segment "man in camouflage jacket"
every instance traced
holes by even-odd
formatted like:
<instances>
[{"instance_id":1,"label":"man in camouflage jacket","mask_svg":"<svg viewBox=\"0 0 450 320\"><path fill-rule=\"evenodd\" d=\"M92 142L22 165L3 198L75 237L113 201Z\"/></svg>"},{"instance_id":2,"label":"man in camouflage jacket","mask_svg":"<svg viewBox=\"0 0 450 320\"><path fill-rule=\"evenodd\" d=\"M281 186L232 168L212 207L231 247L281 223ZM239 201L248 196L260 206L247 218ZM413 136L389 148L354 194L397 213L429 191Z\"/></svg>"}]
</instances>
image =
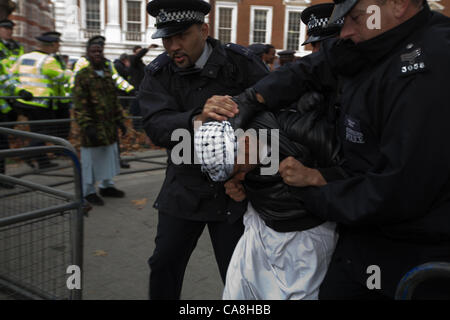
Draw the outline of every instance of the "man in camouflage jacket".
<instances>
[{"instance_id":1,"label":"man in camouflage jacket","mask_svg":"<svg viewBox=\"0 0 450 320\"><path fill-rule=\"evenodd\" d=\"M81 130L81 145L84 147L89 147L106 146L117 142L117 128L121 127L124 120L123 110L118 101L114 82L112 78L112 74L108 68L103 68L104 78L100 77L94 70L93 66L90 65L79 72L76 78L76 83L73 93L74 97L76 118Z\"/></svg>"},{"instance_id":2,"label":"man in camouflage jacket","mask_svg":"<svg viewBox=\"0 0 450 320\"><path fill-rule=\"evenodd\" d=\"M95 181L101 181L100 188L100 195L107 197L124 197L124 192L114 188L112 178L120 172L117 144L117 129L121 128L122 134L126 134L125 120L122 107L119 103L111 70L105 63L105 59L103 55L103 46L95 41L89 41L87 51L90 62L89 66L79 71L75 79L75 85L73 92L75 116L80 127L83 194L90 203L103 206L103 201L97 194L95 190Z\"/></svg>"}]
</instances>

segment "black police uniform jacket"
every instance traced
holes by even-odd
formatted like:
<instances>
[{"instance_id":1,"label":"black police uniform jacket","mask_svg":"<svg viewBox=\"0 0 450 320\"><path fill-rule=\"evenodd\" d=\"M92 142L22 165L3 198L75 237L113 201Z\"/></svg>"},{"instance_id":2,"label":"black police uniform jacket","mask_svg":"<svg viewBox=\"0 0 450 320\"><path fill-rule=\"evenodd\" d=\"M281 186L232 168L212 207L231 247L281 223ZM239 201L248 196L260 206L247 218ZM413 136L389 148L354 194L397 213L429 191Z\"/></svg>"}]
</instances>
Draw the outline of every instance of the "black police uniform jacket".
<instances>
[{"instance_id":1,"label":"black police uniform jacket","mask_svg":"<svg viewBox=\"0 0 450 320\"><path fill-rule=\"evenodd\" d=\"M167 149L169 155L165 181L153 206L164 213L192 220L203 221L234 221L246 211L246 202L235 202L225 195L223 183L215 183L209 180L206 174L202 173L198 164L174 164L170 156L171 151L182 139L175 141L170 140L172 133L178 129L185 129L189 131L193 147L193 117L201 112L206 101L214 95L236 95L255 83L268 73L261 61L245 48L234 44L223 45L217 40L208 37L207 42L212 46L213 50L203 69L192 68L180 69L170 60L166 53L162 54L146 67L145 76L140 88L139 100L144 120L145 129L152 142ZM191 148L191 155L195 154Z\"/></svg>"},{"instance_id":2,"label":"black police uniform jacket","mask_svg":"<svg viewBox=\"0 0 450 320\"><path fill-rule=\"evenodd\" d=\"M274 72L254 86L255 90L263 95L268 106L274 108L296 100L309 87L320 87L335 75L339 75L341 90L338 131L342 145L342 155L345 160L344 168L351 177L319 188L310 187L305 201L309 210L324 220L341 222L340 244L347 243L351 255L360 257L360 263L365 265L378 264L383 272L382 279L394 279L388 286L400 280L400 276L415 264L434 259L449 261L450 223L450 148L448 140L450 136L450 92L448 85L450 74L450 19L438 13L430 11L426 1L423 9L408 21L370 40L352 46L345 41L337 40L324 41L321 51L305 57L284 71ZM363 270L360 275L365 284L368 275ZM436 244L433 250L429 250L427 244Z\"/></svg>"}]
</instances>

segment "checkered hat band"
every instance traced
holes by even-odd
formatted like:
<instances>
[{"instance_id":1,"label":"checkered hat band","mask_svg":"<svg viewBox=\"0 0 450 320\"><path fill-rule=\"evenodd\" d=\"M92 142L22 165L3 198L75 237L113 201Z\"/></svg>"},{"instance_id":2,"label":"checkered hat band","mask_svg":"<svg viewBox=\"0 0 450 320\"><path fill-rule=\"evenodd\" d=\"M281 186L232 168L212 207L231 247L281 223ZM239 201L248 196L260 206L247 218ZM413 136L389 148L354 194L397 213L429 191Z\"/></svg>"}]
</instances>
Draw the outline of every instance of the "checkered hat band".
<instances>
[{"instance_id":1,"label":"checkered hat band","mask_svg":"<svg viewBox=\"0 0 450 320\"><path fill-rule=\"evenodd\" d=\"M343 25L344 23L344 17L343 17L339 19L332 25Z\"/></svg>"},{"instance_id":2,"label":"checkered hat band","mask_svg":"<svg viewBox=\"0 0 450 320\"><path fill-rule=\"evenodd\" d=\"M164 24L172 22L178 22L176 23L185 22L194 22L192 21L200 22L204 22L205 14L201 12L191 10L175 11L170 11L168 12L162 9L156 17L156 25Z\"/></svg>"},{"instance_id":3,"label":"checkered hat band","mask_svg":"<svg viewBox=\"0 0 450 320\"><path fill-rule=\"evenodd\" d=\"M318 28L318 27L322 28L326 26L328 23L329 18L317 18L313 15L312 14L308 22L308 29Z\"/></svg>"},{"instance_id":4,"label":"checkered hat band","mask_svg":"<svg viewBox=\"0 0 450 320\"><path fill-rule=\"evenodd\" d=\"M195 150L197 157L201 164L201 169L203 172L208 174L213 181L225 181L230 177L233 171L235 155L237 154L237 139L231 125L228 121L220 122L213 121L204 124L195 132L194 141Z\"/></svg>"}]
</instances>

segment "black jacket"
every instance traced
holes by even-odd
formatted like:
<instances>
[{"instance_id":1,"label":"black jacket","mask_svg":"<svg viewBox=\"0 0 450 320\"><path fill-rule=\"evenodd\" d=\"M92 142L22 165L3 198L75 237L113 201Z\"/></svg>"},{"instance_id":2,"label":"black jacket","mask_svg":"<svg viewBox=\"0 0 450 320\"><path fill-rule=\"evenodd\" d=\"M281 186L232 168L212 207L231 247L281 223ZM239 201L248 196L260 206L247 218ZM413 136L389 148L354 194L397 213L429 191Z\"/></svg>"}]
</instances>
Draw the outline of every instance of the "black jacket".
<instances>
[{"instance_id":1,"label":"black jacket","mask_svg":"<svg viewBox=\"0 0 450 320\"><path fill-rule=\"evenodd\" d=\"M199 164L173 164L170 154L171 150L180 142L171 140L172 133L177 129L187 129L193 138L192 118L201 112L207 99L214 95L236 95L265 76L267 72L261 64L246 48L233 44L222 45L219 41L210 38L206 41L212 45L213 49L212 53L203 69L190 68L186 69L179 69L169 58L166 53L162 54L146 67L144 79L140 88L139 100L144 120L144 127L152 142L159 146L167 148L169 157L165 180L160 193L153 205L162 212L187 219L201 221L221 221L228 220L233 221L241 216L246 210L246 202L236 203L224 194L223 183L215 183L209 180L207 176L201 172ZM191 149L193 155L192 141L190 141Z\"/></svg>"},{"instance_id":2,"label":"black jacket","mask_svg":"<svg viewBox=\"0 0 450 320\"><path fill-rule=\"evenodd\" d=\"M302 162L306 166L316 168L336 168L337 173L333 179L345 177L345 172L337 169L340 164L339 157L339 144L336 138L335 123L335 110L328 99L323 99L312 105L302 104L301 100L290 108L277 113L261 112L250 121L248 127L255 129L263 134L268 130L278 129L279 162L290 156ZM251 204L268 226L279 232L301 231L315 227L323 223L323 219L309 212L305 206L304 188L291 187L285 184L279 173L272 175L264 175L260 173L260 168L247 173L244 183L247 197ZM240 114L244 113L241 107Z\"/></svg>"},{"instance_id":3,"label":"black jacket","mask_svg":"<svg viewBox=\"0 0 450 320\"><path fill-rule=\"evenodd\" d=\"M143 79L145 75L145 65L142 59L147 53L150 50L147 48L142 48L137 54L129 56L130 63L129 72L130 78L130 82L134 87L138 89L140 86Z\"/></svg>"}]
</instances>

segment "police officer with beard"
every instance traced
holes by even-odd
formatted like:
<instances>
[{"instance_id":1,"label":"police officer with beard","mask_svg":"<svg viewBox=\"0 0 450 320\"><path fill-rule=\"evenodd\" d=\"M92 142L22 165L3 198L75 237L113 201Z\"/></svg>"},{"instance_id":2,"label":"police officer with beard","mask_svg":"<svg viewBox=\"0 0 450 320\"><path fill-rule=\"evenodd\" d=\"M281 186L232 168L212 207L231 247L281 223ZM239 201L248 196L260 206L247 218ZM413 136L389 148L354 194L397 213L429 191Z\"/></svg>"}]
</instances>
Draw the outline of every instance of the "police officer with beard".
<instances>
[{"instance_id":1,"label":"police officer with beard","mask_svg":"<svg viewBox=\"0 0 450 320\"><path fill-rule=\"evenodd\" d=\"M450 18L431 11L425 0L335 0L336 5L330 23L345 17L339 40L323 40L320 52L306 56L288 67L272 73L254 86L255 93L245 107L258 106L261 102L271 109L294 101L305 92L312 89L323 92L339 83L341 90L336 104L339 108L338 133L342 142L343 168L350 177L330 183L324 170L309 168L293 158L282 160L279 170L286 184L298 187L311 186L305 190L305 203L308 210L325 220L338 222L340 226L340 238L319 294L320 299L392 299L401 278L415 266L432 261L450 261L450 165L450 149L446 137L450 136L449 90L443 90L441 84L447 82L450 68ZM427 282L417 291L416 298L450 298L448 281ZM377 270L375 285L368 286L371 270ZM367 8L378 7L380 20L368 13Z\"/></svg>"},{"instance_id":2,"label":"police officer with beard","mask_svg":"<svg viewBox=\"0 0 450 320\"><path fill-rule=\"evenodd\" d=\"M225 120L227 116L232 116L238 107L227 97L219 97L218 95L235 96L267 74L267 70L248 49L235 44L223 44L208 36L208 25L204 23L204 16L210 12L210 4L201 0L155 0L148 3L147 12L156 18L157 32L151 37L161 38L166 51L147 66L145 77L140 88L139 102L144 119L144 127L149 137L156 145L167 148L169 157L165 181L153 207L159 210L155 252L149 260L151 270L150 279L150 299L179 299L186 265L206 224L209 231L221 277L224 282L229 261L235 246L243 232L242 216L246 207L246 202L235 202L225 195L223 183L212 182L191 159L181 164L171 157L171 150L181 141L172 141L171 137L175 130L182 129L189 136L182 139L193 137L193 130L194 121L204 122L209 119ZM188 148L193 148L192 144L188 144Z\"/></svg>"}]
</instances>

